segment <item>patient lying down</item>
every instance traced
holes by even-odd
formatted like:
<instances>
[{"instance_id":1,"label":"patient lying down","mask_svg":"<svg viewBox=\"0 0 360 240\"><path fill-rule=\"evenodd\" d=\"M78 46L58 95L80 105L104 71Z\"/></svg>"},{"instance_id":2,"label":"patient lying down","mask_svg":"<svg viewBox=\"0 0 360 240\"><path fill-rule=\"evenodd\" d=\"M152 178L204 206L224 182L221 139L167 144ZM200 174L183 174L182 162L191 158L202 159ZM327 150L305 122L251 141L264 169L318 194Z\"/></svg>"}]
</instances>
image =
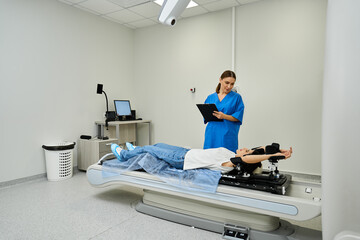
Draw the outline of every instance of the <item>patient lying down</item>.
<instances>
[{"instance_id":1,"label":"patient lying down","mask_svg":"<svg viewBox=\"0 0 360 240\"><path fill-rule=\"evenodd\" d=\"M170 145L162 143L140 147L139 146L135 147L129 143L126 143L128 150L125 150L116 144L111 144L111 150L118 159L120 161L126 161L133 157L138 156L144 153L148 153L155 157L164 161L173 167L178 169L185 170L203 168L214 170L218 170L223 173L230 172L241 161L251 165L258 166L263 161L268 159L273 156L284 156L286 159L291 157L292 151L292 147L288 150L280 149L278 144L274 144L256 148L251 150L246 148L238 149L235 153L223 147L208 149L189 149Z\"/></svg>"}]
</instances>

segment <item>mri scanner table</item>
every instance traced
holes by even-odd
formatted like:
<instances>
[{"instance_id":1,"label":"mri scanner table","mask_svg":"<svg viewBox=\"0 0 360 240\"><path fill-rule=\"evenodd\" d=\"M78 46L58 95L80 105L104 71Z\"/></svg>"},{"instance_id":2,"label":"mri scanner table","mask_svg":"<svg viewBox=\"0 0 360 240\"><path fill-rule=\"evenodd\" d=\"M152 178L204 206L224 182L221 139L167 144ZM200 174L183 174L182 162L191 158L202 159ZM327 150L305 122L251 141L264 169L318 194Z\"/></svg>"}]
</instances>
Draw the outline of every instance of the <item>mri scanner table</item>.
<instances>
[{"instance_id":1,"label":"mri scanner table","mask_svg":"<svg viewBox=\"0 0 360 240\"><path fill-rule=\"evenodd\" d=\"M104 187L114 185L126 185L141 189L145 192L142 201L137 204L136 210L140 212L171 221L223 234L224 239L264 239L268 240L289 239L321 239L321 232L296 226L280 218L304 221L317 217L321 214L321 185L316 183L293 181L288 188L286 195L278 195L266 192L229 186L219 184L216 193L197 192L185 190L169 185L158 178L145 172L139 171L132 171L104 178L102 174L102 165L94 164L87 169L87 177L90 184L95 187Z\"/></svg>"}]
</instances>

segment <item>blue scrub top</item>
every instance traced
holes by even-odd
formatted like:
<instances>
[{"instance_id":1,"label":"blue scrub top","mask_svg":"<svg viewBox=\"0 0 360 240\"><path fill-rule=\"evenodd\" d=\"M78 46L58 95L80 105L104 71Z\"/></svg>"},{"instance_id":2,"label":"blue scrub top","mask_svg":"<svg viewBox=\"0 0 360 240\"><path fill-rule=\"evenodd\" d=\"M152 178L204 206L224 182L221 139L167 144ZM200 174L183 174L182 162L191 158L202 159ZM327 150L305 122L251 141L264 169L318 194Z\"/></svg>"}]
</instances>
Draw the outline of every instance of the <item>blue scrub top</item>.
<instances>
[{"instance_id":1,"label":"blue scrub top","mask_svg":"<svg viewBox=\"0 0 360 240\"><path fill-rule=\"evenodd\" d=\"M214 121L208 122L207 125L205 132L205 136L204 149L224 147L235 153L238 148L238 135L240 127L242 123L244 110L244 104L241 95L232 91L226 95L220 103L218 96L216 92L208 96L205 102L206 104L212 103L216 105L217 109L225 114L230 115L234 117L240 121L234 122L226 120L220 122Z\"/></svg>"}]
</instances>

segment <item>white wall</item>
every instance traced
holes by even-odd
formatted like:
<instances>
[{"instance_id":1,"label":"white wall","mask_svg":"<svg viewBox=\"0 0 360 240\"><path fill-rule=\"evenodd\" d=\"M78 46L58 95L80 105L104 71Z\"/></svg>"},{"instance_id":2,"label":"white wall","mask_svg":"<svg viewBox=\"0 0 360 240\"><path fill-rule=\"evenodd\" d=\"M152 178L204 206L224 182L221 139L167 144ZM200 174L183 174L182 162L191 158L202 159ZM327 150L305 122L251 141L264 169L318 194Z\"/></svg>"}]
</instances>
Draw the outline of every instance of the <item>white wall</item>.
<instances>
[{"instance_id":1,"label":"white wall","mask_svg":"<svg viewBox=\"0 0 360 240\"><path fill-rule=\"evenodd\" d=\"M0 80L1 84L0 105L0 128L1 132L0 145L0 182L36 175L45 172L45 158L41 145L65 140L70 141L76 141L81 134L95 135L94 120L101 120L105 111L105 96L96 94L96 83L104 83L104 89L108 95L111 108L113 98L130 98L132 94L133 64L133 31L111 22L54 0L14 0L10 1L1 1L0 12Z\"/></svg>"},{"instance_id":2,"label":"white wall","mask_svg":"<svg viewBox=\"0 0 360 240\"><path fill-rule=\"evenodd\" d=\"M236 71L240 80L240 87L246 102L246 112L244 116L244 123L240 136L240 145L255 146L274 142L279 142L285 147L293 146L294 152L292 160L281 162L281 169L311 174L320 174L321 166L321 121L323 64L325 36L326 10L327 0L295 0L277 1L263 1L237 8L236 23L237 34L236 65Z\"/></svg>"},{"instance_id":3,"label":"white wall","mask_svg":"<svg viewBox=\"0 0 360 240\"><path fill-rule=\"evenodd\" d=\"M231 67L231 59L227 56L231 55L231 44L230 37L231 31L229 10L184 20L178 22L176 26L172 28L161 25L135 31L135 48L134 55L136 66L134 73L134 81L136 85L135 100L137 111L144 117L153 121L153 143L164 142L181 146L187 146L202 148L204 131L203 120L195 104L203 102L207 94L215 90L220 75L223 70ZM189 92L192 87L196 88L196 94Z\"/></svg>"},{"instance_id":4,"label":"white wall","mask_svg":"<svg viewBox=\"0 0 360 240\"><path fill-rule=\"evenodd\" d=\"M270 143L275 141L281 143L283 147L293 146L294 154L291 160L281 163L280 170L285 170L313 174L321 174L321 108L326 6L327 0L268 0L242 6L236 8L236 29L235 70L238 78L237 83L245 103L244 122L240 130L240 146L250 147ZM203 102L208 94L214 92L219 77L224 70L231 68L231 8L223 11L186 19L180 20L174 28L155 26L135 31L135 50L134 55L136 66L134 73L134 81L136 85L136 107L140 114L153 121L153 142L164 142L201 149L203 143L205 126L195 104ZM191 94L189 89L196 86L196 94Z\"/></svg>"},{"instance_id":5,"label":"white wall","mask_svg":"<svg viewBox=\"0 0 360 240\"><path fill-rule=\"evenodd\" d=\"M360 2L356 0L329 0L327 28L324 86L324 94L322 147L323 155L322 163L323 185L323 238L341 240L360 239L360 189L358 185L360 178L359 172L360 166L360 159L357 152L360 142L360 97L359 93L360 85L360 49L359 45L360 39L360 30L359 26L360 20ZM338 234L338 238L333 238Z\"/></svg>"}]
</instances>

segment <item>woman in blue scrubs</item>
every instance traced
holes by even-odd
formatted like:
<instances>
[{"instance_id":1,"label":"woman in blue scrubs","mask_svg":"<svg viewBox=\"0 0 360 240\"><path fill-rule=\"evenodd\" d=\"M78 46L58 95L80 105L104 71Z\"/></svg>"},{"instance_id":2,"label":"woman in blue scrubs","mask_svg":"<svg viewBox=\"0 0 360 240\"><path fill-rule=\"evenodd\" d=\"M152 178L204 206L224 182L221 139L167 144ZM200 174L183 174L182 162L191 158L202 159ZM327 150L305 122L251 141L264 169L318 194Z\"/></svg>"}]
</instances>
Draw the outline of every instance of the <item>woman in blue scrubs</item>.
<instances>
[{"instance_id":1,"label":"woman in blue scrubs","mask_svg":"<svg viewBox=\"0 0 360 240\"><path fill-rule=\"evenodd\" d=\"M205 122L206 126L205 134L204 149L223 147L235 152L238 148L238 135L244 112L244 104L241 95L231 90L233 89L237 77L233 71L227 70L221 76L215 93L208 96L205 102L207 104L215 104L219 111L213 113L214 116L224 121L217 121Z\"/></svg>"}]
</instances>

